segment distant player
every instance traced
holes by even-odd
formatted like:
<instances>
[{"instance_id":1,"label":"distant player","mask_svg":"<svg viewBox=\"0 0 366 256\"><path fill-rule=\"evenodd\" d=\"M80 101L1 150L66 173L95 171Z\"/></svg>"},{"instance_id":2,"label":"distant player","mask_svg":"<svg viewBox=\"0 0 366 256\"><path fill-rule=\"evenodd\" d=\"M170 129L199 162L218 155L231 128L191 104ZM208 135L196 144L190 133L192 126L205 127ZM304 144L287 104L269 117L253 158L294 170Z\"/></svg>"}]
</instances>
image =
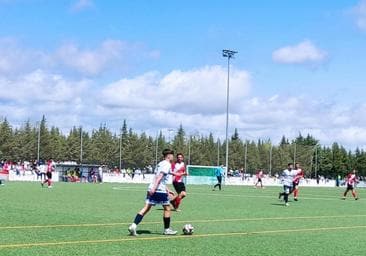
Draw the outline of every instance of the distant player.
<instances>
[{"instance_id":1,"label":"distant player","mask_svg":"<svg viewBox=\"0 0 366 256\"><path fill-rule=\"evenodd\" d=\"M129 226L128 230L132 236L137 236L137 226L142 220L144 216L148 213L152 206L154 206L157 204L161 204L164 210L163 212L164 230L163 235L175 235L178 231L173 231L170 227L170 204L168 196L169 191L166 185L168 181L168 176L171 171L171 164L174 157L174 152L169 149L164 149L163 154L164 160L159 163L156 168L155 172L155 176L153 180L150 184L148 188L146 200L145 205L135 217L134 222Z\"/></svg>"},{"instance_id":2,"label":"distant player","mask_svg":"<svg viewBox=\"0 0 366 256\"><path fill-rule=\"evenodd\" d=\"M257 188L259 183L260 183L260 187L263 188L263 184L262 180L264 176L264 174L262 170L259 170L256 174L256 179L255 188Z\"/></svg>"},{"instance_id":3,"label":"distant player","mask_svg":"<svg viewBox=\"0 0 366 256\"><path fill-rule=\"evenodd\" d=\"M293 180L293 189L294 201L298 201L299 185L300 181L304 176L304 172L300 166L300 164L299 163L295 163L295 169L293 169L297 172Z\"/></svg>"},{"instance_id":4,"label":"distant player","mask_svg":"<svg viewBox=\"0 0 366 256\"><path fill-rule=\"evenodd\" d=\"M52 173L55 169L55 167L54 163L51 158L47 163L46 178L41 184L42 188L47 182L48 188L52 188Z\"/></svg>"},{"instance_id":5,"label":"distant player","mask_svg":"<svg viewBox=\"0 0 366 256\"><path fill-rule=\"evenodd\" d=\"M223 166L218 166L215 170L215 175L217 179L218 183L214 185L213 191L215 191L215 188L218 187L219 187L220 192L221 190L222 176L224 175L224 171Z\"/></svg>"},{"instance_id":6,"label":"distant player","mask_svg":"<svg viewBox=\"0 0 366 256\"><path fill-rule=\"evenodd\" d=\"M297 173L294 169L293 171L293 165L294 164L290 163L288 164L288 168L283 171L281 177L281 178L283 185L284 192L280 193L279 194L279 199L283 198L281 197L284 196L285 206L288 206L288 198L293 189L293 180Z\"/></svg>"},{"instance_id":7,"label":"distant player","mask_svg":"<svg viewBox=\"0 0 366 256\"><path fill-rule=\"evenodd\" d=\"M352 191L352 194L355 200L358 200L358 197L355 190L355 186L358 181L356 174L356 170L353 170L352 172L347 175L346 179L346 183L347 187L345 193L344 191L343 198L341 199L345 200L348 192L351 191Z\"/></svg>"},{"instance_id":8,"label":"distant player","mask_svg":"<svg viewBox=\"0 0 366 256\"><path fill-rule=\"evenodd\" d=\"M186 188L183 179L187 174L184 161L184 157L182 153L178 153L176 157L177 157L177 161L176 162L172 164L172 168L173 172L172 171L173 179L173 186L177 193L177 195L171 202L174 208L175 208L177 212L182 199L187 196L186 195Z\"/></svg>"}]
</instances>

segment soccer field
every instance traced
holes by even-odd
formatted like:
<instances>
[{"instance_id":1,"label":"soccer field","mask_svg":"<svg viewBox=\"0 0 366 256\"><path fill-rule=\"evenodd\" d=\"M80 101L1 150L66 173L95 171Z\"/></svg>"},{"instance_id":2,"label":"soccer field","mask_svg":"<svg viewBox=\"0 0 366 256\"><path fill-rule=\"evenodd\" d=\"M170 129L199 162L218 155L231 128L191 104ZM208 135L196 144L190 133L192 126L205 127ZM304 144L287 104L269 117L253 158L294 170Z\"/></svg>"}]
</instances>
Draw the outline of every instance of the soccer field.
<instances>
[{"instance_id":1,"label":"soccer field","mask_svg":"<svg viewBox=\"0 0 366 256\"><path fill-rule=\"evenodd\" d=\"M242 187L236 186L224 187L222 191L212 191L210 186L188 186L188 197L183 200L180 212L172 212L172 228L180 231L178 236L162 236L162 208L157 206L147 215L138 227L140 235L136 237L128 236L127 228L132 221L136 213L143 205L146 192L146 185L117 184L84 184L58 183L51 189L43 188L37 183L20 183L10 182L0 188L1 205L0 210L0 255L181 255L325 255L366 255L366 190L358 189L360 200L356 201L349 196L345 202L339 198L344 189L338 188L300 188L299 202L294 202L291 197L290 206L285 208L278 198L279 187L269 187L263 190L250 187ZM192 223L196 232L191 236L181 235L181 228L186 223Z\"/></svg>"}]
</instances>

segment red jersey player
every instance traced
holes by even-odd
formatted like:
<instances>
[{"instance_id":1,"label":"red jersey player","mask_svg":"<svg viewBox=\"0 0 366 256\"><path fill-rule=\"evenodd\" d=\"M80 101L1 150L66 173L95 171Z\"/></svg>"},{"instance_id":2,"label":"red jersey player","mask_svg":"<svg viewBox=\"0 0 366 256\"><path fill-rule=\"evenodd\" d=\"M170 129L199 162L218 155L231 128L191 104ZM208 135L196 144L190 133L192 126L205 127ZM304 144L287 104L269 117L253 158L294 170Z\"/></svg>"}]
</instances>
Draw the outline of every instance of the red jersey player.
<instances>
[{"instance_id":1,"label":"red jersey player","mask_svg":"<svg viewBox=\"0 0 366 256\"><path fill-rule=\"evenodd\" d=\"M264 174L262 170L259 170L256 175L257 181L256 180L255 188L257 188L258 183L260 183L260 187L263 188L263 185L262 180L264 176Z\"/></svg>"},{"instance_id":2,"label":"red jersey player","mask_svg":"<svg viewBox=\"0 0 366 256\"><path fill-rule=\"evenodd\" d=\"M48 188L52 188L52 172L53 172L55 168L53 160L52 159L47 162L47 169L46 173L47 179L46 179L41 183L42 187L47 183L48 187Z\"/></svg>"},{"instance_id":3,"label":"red jersey player","mask_svg":"<svg viewBox=\"0 0 366 256\"><path fill-rule=\"evenodd\" d=\"M295 169L297 172L297 173L293 179L293 188L294 200L297 201L298 201L298 198L299 188L298 188L300 180L304 177L304 172L301 168L299 163L295 163Z\"/></svg>"},{"instance_id":4,"label":"red jersey player","mask_svg":"<svg viewBox=\"0 0 366 256\"><path fill-rule=\"evenodd\" d=\"M341 199L345 200L346 198L347 193L351 190L352 192L352 194L355 200L358 200L358 198L355 190L355 186L358 181L356 174L356 170L353 170L352 172L347 175L346 180L347 188L343 195L343 198Z\"/></svg>"},{"instance_id":5,"label":"red jersey player","mask_svg":"<svg viewBox=\"0 0 366 256\"><path fill-rule=\"evenodd\" d=\"M173 185L177 193L177 195L171 202L173 206L177 211L178 209L182 199L186 196L186 190L185 185L183 179L183 177L187 175L187 174L184 162L184 157L182 153L178 153L176 157L177 157L177 161L176 162L172 164L172 168L173 172L172 171L173 179Z\"/></svg>"}]
</instances>

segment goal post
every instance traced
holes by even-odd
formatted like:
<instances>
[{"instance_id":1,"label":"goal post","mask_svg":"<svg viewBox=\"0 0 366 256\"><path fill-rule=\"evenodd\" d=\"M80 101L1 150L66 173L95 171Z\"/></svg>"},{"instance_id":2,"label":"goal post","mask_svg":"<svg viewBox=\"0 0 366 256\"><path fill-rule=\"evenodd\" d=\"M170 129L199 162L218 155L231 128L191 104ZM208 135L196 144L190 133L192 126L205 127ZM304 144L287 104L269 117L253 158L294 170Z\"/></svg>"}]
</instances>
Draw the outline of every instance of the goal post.
<instances>
[{"instance_id":1,"label":"goal post","mask_svg":"<svg viewBox=\"0 0 366 256\"><path fill-rule=\"evenodd\" d=\"M191 165L187 165L187 172L188 176L186 178L186 183L189 184L203 184L212 185L216 183L217 181L215 173L216 173L217 168L221 168L218 166L209 166Z\"/></svg>"}]
</instances>

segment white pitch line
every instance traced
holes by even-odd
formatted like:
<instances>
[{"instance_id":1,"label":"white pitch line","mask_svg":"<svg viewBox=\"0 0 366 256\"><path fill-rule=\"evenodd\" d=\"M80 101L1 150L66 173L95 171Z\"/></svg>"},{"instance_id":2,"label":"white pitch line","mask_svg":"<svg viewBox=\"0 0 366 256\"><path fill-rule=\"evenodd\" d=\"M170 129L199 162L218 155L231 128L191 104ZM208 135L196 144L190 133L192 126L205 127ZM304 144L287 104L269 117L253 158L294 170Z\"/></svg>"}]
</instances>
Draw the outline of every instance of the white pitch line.
<instances>
[{"instance_id":1,"label":"white pitch line","mask_svg":"<svg viewBox=\"0 0 366 256\"><path fill-rule=\"evenodd\" d=\"M296 229L274 230L255 231L247 232L218 233L204 234L196 234L189 236L180 235L176 236L165 236L143 237L137 237L121 238L113 239L91 240L68 241L54 242L42 242L30 243L8 244L0 244L0 249L22 248L29 247L37 247L70 245L91 244L114 243L118 243L132 241L143 241L160 240L164 240L191 239L212 237L229 236L237 236L258 235L275 234L297 232L317 232L328 231L341 230L362 229L366 229L365 225L361 226L350 226L332 227L312 228Z\"/></svg>"},{"instance_id":2,"label":"white pitch line","mask_svg":"<svg viewBox=\"0 0 366 256\"><path fill-rule=\"evenodd\" d=\"M307 216L280 217L271 217L249 218L242 218L222 219L200 220L183 220L173 221L173 223L205 223L226 222L230 222L251 221L270 221L274 220L278 221L285 220L296 220L300 219L305 220L328 219L341 218L345 219L348 218L362 218L366 217L366 214L362 215L343 215ZM122 222L120 223L95 223L73 224L66 224L44 225L39 225L17 226L0 226L0 230L11 229L26 229L49 228L55 228L78 227L97 227L120 226L132 224L129 222ZM158 224L162 221L149 221L151 222L146 221L141 223L141 225Z\"/></svg>"}]
</instances>

